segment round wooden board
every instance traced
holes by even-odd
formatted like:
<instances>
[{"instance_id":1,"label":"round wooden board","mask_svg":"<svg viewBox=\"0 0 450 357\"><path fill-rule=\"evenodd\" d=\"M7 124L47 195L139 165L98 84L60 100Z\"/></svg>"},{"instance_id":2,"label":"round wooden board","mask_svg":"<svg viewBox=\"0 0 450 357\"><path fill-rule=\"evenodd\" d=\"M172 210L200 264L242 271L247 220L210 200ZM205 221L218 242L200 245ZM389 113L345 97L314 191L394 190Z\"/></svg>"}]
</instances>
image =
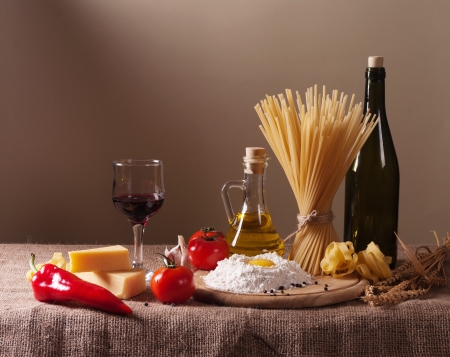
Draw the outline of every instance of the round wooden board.
<instances>
[{"instance_id":1,"label":"round wooden board","mask_svg":"<svg viewBox=\"0 0 450 357\"><path fill-rule=\"evenodd\" d=\"M365 288L369 283L366 279L362 278L355 274L351 274L339 279L335 279L329 276L316 276L317 284L307 285L306 287L289 289L285 290L283 295L280 291L276 291L276 296L269 294L260 293L248 294L240 294L224 291L216 290L207 286L201 277L209 273L200 270L195 272L196 288L193 297L197 300L205 303L237 307L246 307L274 309L286 309L296 308L315 307L335 304L355 299L361 296L364 292ZM325 284L328 284L327 291L324 290Z\"/></svg>"}]
</instances>

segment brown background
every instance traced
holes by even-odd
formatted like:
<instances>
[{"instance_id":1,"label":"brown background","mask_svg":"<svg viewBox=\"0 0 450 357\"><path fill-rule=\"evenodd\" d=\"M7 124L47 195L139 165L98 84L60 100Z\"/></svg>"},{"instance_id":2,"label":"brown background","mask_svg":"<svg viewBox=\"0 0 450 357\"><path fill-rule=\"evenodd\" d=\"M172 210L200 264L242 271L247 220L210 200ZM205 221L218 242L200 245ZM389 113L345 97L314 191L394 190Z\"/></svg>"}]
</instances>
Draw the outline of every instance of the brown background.
<instances>
[{"instance_id":1,"label":"brown background","mask_svg":"<svg viewBox=\"0 0 450 357\"><path fill-rule=\"evenodd\" d=\"M166 202L162 210L149 222L145 242L173 244L179 233L188 236L201 226L212 225L227 231L227 222L220 195L223 182L243 177L241 162L245 146L268 146L258 128L259 120L252 107L267 94L277 94L288 88L302 92L314 84L355 94L358 102L363 100L364 73L369 55L384 55L387 72L387 112L401 168L400 235L407 243L433 242L429 229L437 230L442 237L450 228L449 155L450 124L448 112L450 5L449 1L268 1L258 0L236 1L64 0L49 1L2 0L0 4L0 242L132 243L131 226L115 210L111 202L112 160L118 158L161 158L165 164ZM267 190L269 206L277 229L284 236L296 228L296 203L281 167L274 158L269 165ZM342 236L343 192L341 188L334 202L335 228Z\"/></svg>"}]
</instances>

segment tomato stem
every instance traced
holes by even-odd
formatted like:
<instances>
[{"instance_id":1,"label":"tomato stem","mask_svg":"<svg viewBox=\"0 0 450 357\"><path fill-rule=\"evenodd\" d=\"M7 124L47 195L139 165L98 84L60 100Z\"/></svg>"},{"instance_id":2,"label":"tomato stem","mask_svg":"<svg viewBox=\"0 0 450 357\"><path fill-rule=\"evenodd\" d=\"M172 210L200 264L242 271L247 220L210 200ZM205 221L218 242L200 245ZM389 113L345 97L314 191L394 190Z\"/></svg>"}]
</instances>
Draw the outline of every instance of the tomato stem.
<instances>
[{"instance_id":1,"label":"tomato stem","mask_svg":"<svg viewBox=\"0 0 450 357\"><path fill-rule=\"evenodd\" d=\"M209 236L205 235L203 238L208 241L213 241L217 240L218 236L219 238L219 233L217 233L217 234L213 236Z\"/></svg>"},{"instance_id":2,"label":"tomato stem","mask_svg":"<svg viewBox=\"0 0 450 357\"><path fill-rule=\"evenodd\" d=\"M215 230L214 227L202 227L201 229L204 233L206 236L206 233L213 232Z\"/></svg>"},{"instance_id":3,"label":"tomato stem","mask_svg":"<svg viewBox=\"0 0 450 357\"><path fill-rule=\"evenodd\" d=\"M202 227L201 230L204 234L203 238L208 241L212 241L217 239L220 235L220 232L216 232L215 229L214 227ZM211 232L215 232L217 233L216 234L212 236L208 236L207 233L213 233Z\"/></svg>"},{"instance_id":4,"label":"tomato stem","mask_svg":"<svg viewBox=\"0 0 450 357\"><path fill-rule=\"evenodd\" d=\"M166 266L168 268L175 268L177 266L174 260L172 260L166 256L162 254L158 253L155 253L162 256L164 258L162 259L164 266Z\"/></svg>"}]
</instances>

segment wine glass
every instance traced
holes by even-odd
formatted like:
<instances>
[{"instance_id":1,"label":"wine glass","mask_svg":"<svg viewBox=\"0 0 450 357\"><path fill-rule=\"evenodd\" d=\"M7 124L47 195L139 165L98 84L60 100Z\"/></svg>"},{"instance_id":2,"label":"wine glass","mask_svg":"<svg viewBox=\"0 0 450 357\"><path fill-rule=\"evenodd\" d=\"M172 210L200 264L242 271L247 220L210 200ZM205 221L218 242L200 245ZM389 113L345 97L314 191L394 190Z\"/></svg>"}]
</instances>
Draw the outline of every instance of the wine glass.
<instances>
[{"instance_id":1,"label":"wine glass","mask_svg":"<svg viewBox=\"0 0 450 357\"><path fill-rule=\"evenodd\" d=\"M134 234L134 256L132 262L132 267L143 268L143 238L145 227L150 218L159 211L164 201L163 164L162 160L145 160L125 159L125 160L113 160L113 189L112 196L114 205L119 212L124 215L132 225ZM150 276L147 270L146 278L149 280Z\"/></svg>"}]
</instances>

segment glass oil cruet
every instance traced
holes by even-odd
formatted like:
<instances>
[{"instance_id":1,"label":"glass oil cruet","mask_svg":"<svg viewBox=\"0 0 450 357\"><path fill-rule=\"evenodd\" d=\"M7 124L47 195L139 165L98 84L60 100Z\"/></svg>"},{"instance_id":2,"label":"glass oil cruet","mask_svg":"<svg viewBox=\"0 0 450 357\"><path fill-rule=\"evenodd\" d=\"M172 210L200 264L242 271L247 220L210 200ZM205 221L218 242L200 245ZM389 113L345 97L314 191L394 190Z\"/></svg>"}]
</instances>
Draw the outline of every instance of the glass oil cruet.
<instances>
[{"instance_id":1,"label":"glass oil cruet","mask_svg":"<svg viewBox=\"0 0 450 357\"><path fill-rule=\"evenodd\" d=\"M258 147L246 147L246 155L243 159L244 173L244 180L229 181L225 183L222 189L222 196L230 227L225 239L229 245L231 254L242 254L248 256L254 256L260 254L271 252L275 252L282 256L285 250L284 243L274 227L268 209L265 194L265 172L269 158L264 148ZM230 188L240 188L243 192L243 202L241 208L237 214L234 213L228 193Z\"/></svg>"}]
</instances>

